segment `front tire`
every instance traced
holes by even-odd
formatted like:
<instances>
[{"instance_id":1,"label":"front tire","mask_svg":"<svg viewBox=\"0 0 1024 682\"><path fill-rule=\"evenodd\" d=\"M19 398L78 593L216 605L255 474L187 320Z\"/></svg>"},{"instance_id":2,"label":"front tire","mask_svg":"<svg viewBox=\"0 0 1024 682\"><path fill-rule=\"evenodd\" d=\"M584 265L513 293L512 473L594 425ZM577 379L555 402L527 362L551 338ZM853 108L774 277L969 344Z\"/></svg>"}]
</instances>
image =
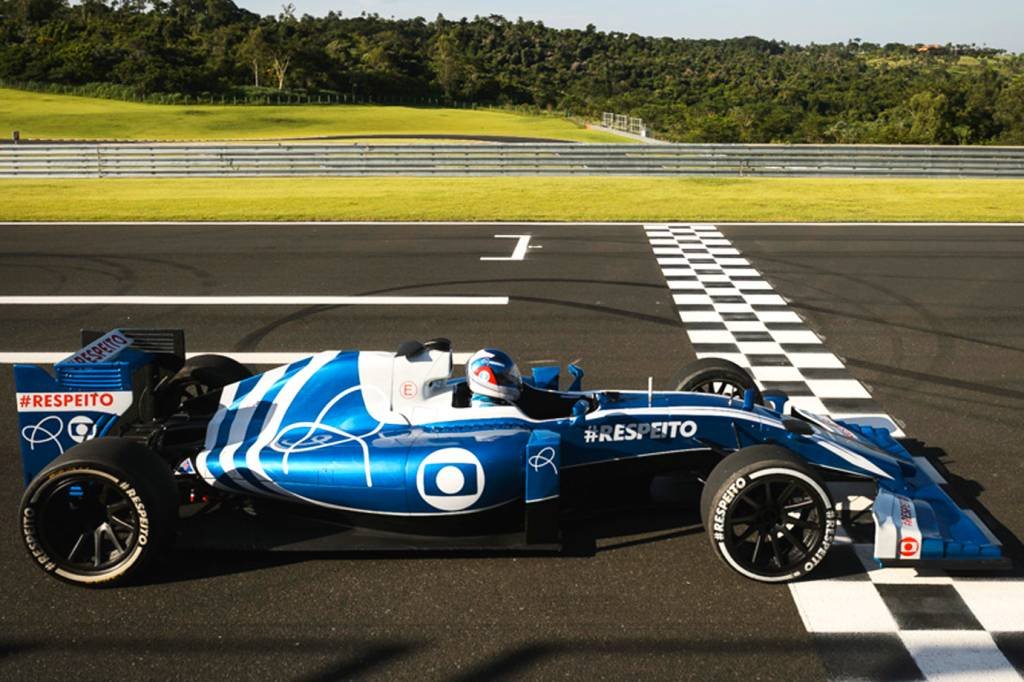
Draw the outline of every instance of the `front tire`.
<instances>
[{"instance_id":1,"label":"front tire","mask_svg":"<svg viewBox=\"0 0 1024 682\"><path fill-rule=\"evenodd\" d=\"M702 358L684 367L677 382L676 391L706 393L721 395L726 397L743 399L746 389L755 390L755 403L760 403L762 399L761 393L749 372L737 364L722 358Z\"/></svg>"},{"instance_id":2,"label":"front tire","mask_svg":"<svg viewBox=\"0 0 1024 682\"><path fill-rule=\"evenodd\" d=\"M814 570L825 558L834 540L836 528L834 505L820 476L799 458L784 448L773 445L755 445L726 456L710 474L702 495L701 506L704 524L716 553L726 564L745 577L762 582L785 582L799 578Z\"/></svg>"},{"instance_id":3,"label":"front tire","mask_svg":"<svg viewBox=\"0 0 1024 682\"><path fill-rule=\"evenodd\" d=\"M170 468L153 452L139 443L115 438L98 438L75 446L49 464L29 485L22 499L20 516L25 545L35 564L47 573L72 584L93 587L119 585L140 574L173 538L178 506L178 491Z\"/></svg>"}]
</instances>

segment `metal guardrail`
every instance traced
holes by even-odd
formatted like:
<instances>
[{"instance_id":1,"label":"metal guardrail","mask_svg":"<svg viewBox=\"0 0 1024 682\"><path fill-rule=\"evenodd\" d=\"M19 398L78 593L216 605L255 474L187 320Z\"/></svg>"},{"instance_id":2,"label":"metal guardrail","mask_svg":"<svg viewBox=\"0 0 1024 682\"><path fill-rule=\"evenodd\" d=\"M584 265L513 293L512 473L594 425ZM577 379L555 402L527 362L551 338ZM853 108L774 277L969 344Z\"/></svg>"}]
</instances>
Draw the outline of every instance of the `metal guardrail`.
<instances>
[{"instance_id":1,"label":"metal guardrail","mask_svg":"<svg viewBox=\"0 0 1024 682\"><path fill-rule=\"evenodd\" d=\"M620 175L867 176L1024 178L1024 147L946 147L672 144L661 145L560 143L552 144L392 145L261 144L228 145L218 144L33 144L0 146L0 177L206 177L291 176L359 176Z\"/></svg>"}]
</instances>

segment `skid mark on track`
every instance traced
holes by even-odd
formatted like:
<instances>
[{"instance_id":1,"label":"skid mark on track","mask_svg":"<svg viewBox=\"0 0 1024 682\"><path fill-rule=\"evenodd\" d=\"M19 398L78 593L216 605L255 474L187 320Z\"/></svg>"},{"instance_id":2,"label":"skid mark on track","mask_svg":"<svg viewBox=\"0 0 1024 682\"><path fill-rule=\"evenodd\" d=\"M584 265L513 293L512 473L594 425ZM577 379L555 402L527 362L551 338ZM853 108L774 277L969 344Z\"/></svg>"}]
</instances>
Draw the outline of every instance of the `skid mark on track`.
<instances>
[{"instance_id":1,"label":"skid mark on track","mask_svg":"<svg viewBox=\"0 0 1024 682\"><path fill-rule=\"evenodd\" d=\"M803 580L788 586L805 628L812 636L825 666L835 679L1022 679L1010 660L1017 661L1015 645L1024 629L1024 581L956 579L940 571L924 575L910 568L878 569L873 559L873 545L854 542L841 531L829 561L844 561L853 568L840 578ZM795 407L888 429L898 436L905 435L818 336L714 225L645 225L646 233L671 292L680 319L698 357L724 357L749 369L761 388L785 390ZM920 466L932 467L925 458L916 458Z\"/></svg>"}]
</instances>

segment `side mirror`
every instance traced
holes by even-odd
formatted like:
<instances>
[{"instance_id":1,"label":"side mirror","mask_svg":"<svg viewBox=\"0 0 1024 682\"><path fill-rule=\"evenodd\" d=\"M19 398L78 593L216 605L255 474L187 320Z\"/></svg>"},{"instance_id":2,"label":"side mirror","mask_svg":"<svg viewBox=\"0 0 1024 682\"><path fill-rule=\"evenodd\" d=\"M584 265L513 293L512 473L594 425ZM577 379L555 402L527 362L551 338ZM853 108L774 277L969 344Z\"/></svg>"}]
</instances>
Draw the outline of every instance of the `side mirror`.
<instances>
[{"instance_id":1,"label":"side mirror","mask_svg":"<svg viewBox=\"0 0 1024 682\"><path fill-rule=\"evenodd\" d=\"M757 393L756 389L749 388L744 391L743 400L743 409L747 411L753 410Z\"/></svg>"},{"instance_id":2,"label":"side mirror","mask_svg":"<svg viewBox=\"0 0 1024 682\"><path fill-rule=\"evenodd\" d=\"M571 392L576 392L581 390L582 379L584 376L584 370L580 367L570 362L567 367L568 371L573 378L572 383L567 390Z\"/></svg>"},{"instance_id":3,"label":"side mirror","mask_svg":"<svg viewBox=\"0 0 1024 682\"><path fill-rule=\"evenodd\" d=\"M590 408L589 402L585 399L580 399L573 404L571 414L570 424L575 427L583 424L586 416Z\"/></svg>"},{"instance_id":4,"label":"side mirror","mask_svg":"<svg viewBox=\"0 0 1024 682\"><path fill-rule=\"evenodd\" d=\"M787 432L794 434L806 436L813 435L814 431L812 426L807 422L800 419L790 418L785 418L783 421L783 425Z\"/></svg>"}]
</instances>

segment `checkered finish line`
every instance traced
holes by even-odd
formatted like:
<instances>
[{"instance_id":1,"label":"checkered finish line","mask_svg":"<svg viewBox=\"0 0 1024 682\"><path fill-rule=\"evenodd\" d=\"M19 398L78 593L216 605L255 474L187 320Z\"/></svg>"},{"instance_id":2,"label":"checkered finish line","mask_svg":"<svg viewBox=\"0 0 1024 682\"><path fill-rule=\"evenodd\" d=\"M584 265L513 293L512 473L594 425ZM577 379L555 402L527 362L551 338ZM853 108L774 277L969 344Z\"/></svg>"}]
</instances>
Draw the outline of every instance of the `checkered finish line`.
<instances>
[{"instance_id":1,"label":"checkered finish line","mask_svg":"<svg viewBox=\"0 0 1024 682\"><path fill-rule=\"evenodd\" d=\"M825 414L887 429L897 436L902 435L899 426L883 412L862 384L851 376L839 358L825 348L821 339L713 225L647 225L647 235L673 295L674 302L698 358L711 357L725 358L749 369L761 388L783 390L793 406L818 414Z\"/></svg>"},{"instance_id":2,"label":"checkered finish line","mask_svg":"<svg viewBox=\"0 0 1024 682\"><path fill-rule=\"evenodd\" d=\"M924 574L909 568L877 568L871 542L856 542L841 528L828 560L811 579L788 586L803 623L817 644L820 656L832 679L893 680L1020 680L1024 669L1024 580L955 578L941 571ZM646 233L671 291L677 310L697 357L723 357L749 369L761 388L785 390L792 405L812 412L889 429L895 437L905 435L815 333L714 225L645 225ZM940 484L945 481L927 459L914 458ZM871 505L865 497L844 500L844 507Z\"/></svg>"}]
</instances>

